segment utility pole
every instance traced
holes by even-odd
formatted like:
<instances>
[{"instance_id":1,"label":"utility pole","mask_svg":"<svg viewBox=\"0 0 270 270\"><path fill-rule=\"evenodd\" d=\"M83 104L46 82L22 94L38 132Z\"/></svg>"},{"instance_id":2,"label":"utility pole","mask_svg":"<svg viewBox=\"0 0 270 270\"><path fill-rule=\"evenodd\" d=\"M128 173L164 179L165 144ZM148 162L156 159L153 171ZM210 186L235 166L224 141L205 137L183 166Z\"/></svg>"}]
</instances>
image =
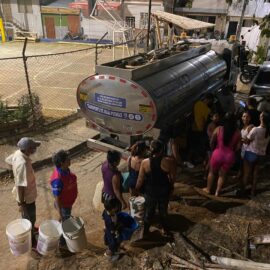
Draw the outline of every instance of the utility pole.
<instances>
[{"instance_id":1,"label":"utility pole","mask_svg":"<svg viewBox=\"0 0 270 270\"><path fill-rule=\"evenodd\" d=\"M239 41L240 36L243 22L244 18L244 15L246 8L247 5L249 0L244 0L244 1L243 5L240 19L237 29L236 36L236 40Z\"/></svg>"},{"instance_id":2,"label":"utility pole","mask_svg":"<svg viewBox=\"0 0 270 270\"><path fill-rule=\"evenodd\" d=\"M151 10L152 0L149 0L148 15L148 21L147 36L147 45L146 43L147 47L147 53L149 49L149 40L150 30L151 14Z\"/></svg>"}]
</instances>

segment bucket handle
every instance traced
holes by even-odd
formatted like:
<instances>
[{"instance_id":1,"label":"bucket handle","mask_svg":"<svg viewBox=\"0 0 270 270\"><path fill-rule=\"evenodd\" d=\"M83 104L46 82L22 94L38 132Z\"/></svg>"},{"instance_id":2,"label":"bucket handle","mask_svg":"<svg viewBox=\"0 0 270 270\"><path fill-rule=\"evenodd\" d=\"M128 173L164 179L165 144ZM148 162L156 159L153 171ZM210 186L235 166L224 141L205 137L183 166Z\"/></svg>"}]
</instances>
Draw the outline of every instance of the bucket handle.
<instances>
[{"instance_id":1,"label":"bucket handle","mask_svg":"<svg viewBox=\"0 0 270 270\"><path fill-rule=\"evenodd\" d=\"M73 225L79 230L81 227L80 228L76 222L74 222ZM77 217L76 219L72 214L70 217L70 218L76 221L77 221ZM83 223L82 228L84 225Z\"/></svg>"},{"instance_id":2,"label":"bucket handle","mask_svg":"<svg viewBox=\"0 0 270 270\"><path fill-rule=\"evenodd\" d=\"M78 236L74 237L67 234L63 231L63 235L64 233L66 237L71 240L74 240L80 237ZM77 224L74 224L77 229L79 230L83 228L84 228L84 224L80 227L79 228ZM72 215L69 217L75 220L77 219Z\"/></svg>"},{"instance_id":3,"label":"bucket handle","mask_svg":"<svg viewBox=\"0 0 270 270\"><path fill-rule=\"evenodd\" d=\"M65 233L64 233L67 238L71 240L75 240L76 239L80 237L78 236L74 237L69 235Z\"/></svg>"}]
</instances>

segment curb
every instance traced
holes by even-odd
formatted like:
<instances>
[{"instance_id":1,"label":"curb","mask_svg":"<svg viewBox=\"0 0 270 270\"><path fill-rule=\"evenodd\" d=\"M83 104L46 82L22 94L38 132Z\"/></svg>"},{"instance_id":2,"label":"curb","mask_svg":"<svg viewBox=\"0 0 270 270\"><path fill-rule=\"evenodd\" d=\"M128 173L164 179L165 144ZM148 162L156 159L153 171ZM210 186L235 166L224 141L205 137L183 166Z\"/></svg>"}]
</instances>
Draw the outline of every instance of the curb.
<instances>
[{"instance_id":1,"label":"curb","mask_svg":"<svg viewBox=\"0 0 270 270\"><path fill-rule=\"evenodd\" d=\"M65 151L68 151L71 158L73 158L79 155L85 154L91 151L91 150L87 145L87 141L83 141L83 142L76 145ZM32 166L35 171L37 171L48 165L53 165L52 160L52 156L45 158L32 163ZM0 172L0 177L10 176L14 174L13 173L12 170L8 169L5 170ZM98 133L97 135L93 136L92 139L98 139L99 135Z\"/></svg>"},{"instance_id":2,"label":"curb","mask_svg":"<svg viewBox=\"0 0 270 270\"><path fill-rule=\"evenodd\" d=\"M46 130L46 132L51 131L55 129L59 128L72 122L82 117L81 116L78 112L75 113L60 119L47 124L45 124L37 130L28 130L23 132L19 132L17 133L13 136L0 138L0 143L1 145L4 144L20 139L23 135L26 136L28 135L31 136L40 134L40 131L42 131Z\"/></svg>"}]
</instances>

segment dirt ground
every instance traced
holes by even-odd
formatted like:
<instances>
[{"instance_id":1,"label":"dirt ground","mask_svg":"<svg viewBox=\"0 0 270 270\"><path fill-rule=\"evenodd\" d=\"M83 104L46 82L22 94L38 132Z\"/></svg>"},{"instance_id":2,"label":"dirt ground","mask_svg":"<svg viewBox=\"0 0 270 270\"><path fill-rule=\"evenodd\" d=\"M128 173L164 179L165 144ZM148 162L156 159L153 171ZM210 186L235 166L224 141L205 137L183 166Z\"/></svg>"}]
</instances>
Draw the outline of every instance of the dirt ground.
<instances>
[{"instance_id":1,"label":"dirt ground","mask_svg":"<svg viewBox=\"0 0 270 270\"><path fill-rule=\"evenodd\" d=\"M49 270L76 269L171 269L166 256L167 252L174 253L182 257L188 257L183 247L175 249L175 240L162 237L158 228L153 225L150 237L147 241L140 241L132 245L125 243L126 253L118 262L113 264L109 263L103 255L105 248L103 244L103 225L100 213L96 212L92 206L92 200L96 184L101 178L100 167L105 158L105 154L93 151L73 159L71 169L78 175L79 196L73 208L73 215L82 217L85 221L88 246L84 252L68 257L62 257L58 254L42 257L33 252L16 258L10 253L7 239L5 233L5 227L11 221L20 217L17 207L11 194L11 190L13 186L12 179L2 179L0 186L2 201L0 209L2 215L0 223L0 257L0 269L22 270L51 269ZM205 186L205 180L203 180L201 168L197 167L197 169L180 171L174 194L169 206L170 213L169 220L171 231L183 233L194 243L208 254L231 257L243 256L244 252L248 223L250 228L249 235L266 234L270 232L270 192L264 191L270 188L267 178L268 167L264 170L259 187L259 195L252 200L234 198L232 191L234 189L232 177L228 183L222 198L218 199L201 194L198 188ZM47 219L58 218L53 206L53 199L47 182L52 171L52 167L47 167L37 172L38 193L37 206L37 225ZM270 254L267 246L261 246L252 251L252 260L270 263Z\"/></svg>"},{"instance_id":2,"label":"dirt ground","mask_svg":"<svg viewBox=\"0 0 270 270\"><path fill-rule=\"evenodd\" d=\"M88 154L80 157L72 161L71 169L78 175L78 183L79 195L73 210L73 215L82 217L84 219L89 245L88 250L84 253L71 258L72 261L79 256L88 257L88 254L102 254L103 250L103 243L101 233L103 227L101 221L100 214L94 212L92 205L92 199L96 183L101 179L100 168L100 164L104 161L105 157L104 153L91 152ZM13 185L12 181L6 180L1 183L1 199L2 203L0 207L2 215L0 223L0 240L1 244L0 249L1 258L0 263L0 269L61 269L60 266L66 266L66 262L61 258L35 258L34 254L26 255L16 258L10 253L5 233L5 228L8 222L20 217L16 204L12 196L11 192ZM57 219L57 214L53 206L53 198L49 187L48 180L52 171L53 167L48 167L36 173L38 189L37 210L37 225L47 219ZM76 270L81 268L72 268Z\"/></svg>"},{"instance_id":3,"label":"dirt ground","mask_svg":"<svg viewBox=\"0 0 270 270\"><path fill-rule=\"evenodd\" d=\"M171 262L167 257L167 253L173 253L184 258L190 258L183 246L179 246L175 238L163 238L157 226L153 226L150 238L146 241L141 241L131 244L125 242L126 254L117 263L111 264L103 256L105 249L103 242L103 223L100 214L93 209L92 200L97 182L101 180L100 166L105 159L105 154L93 151L73 159L71 168L78 176L79 195L73 209L73 215L82 217L85 223L88 245L86 250L81 253L68 257L64 257L59 254L43 257L33 252L15 258L10 252L5 231L7 224L13 220L20 217L17 206L11 194L13 179L0 178L0 187L1 201L0 210L2 215L0 222L0 269L21 270L47 270L104 269L172 269ZM235 180L231 177L226 184L223 196L218 199L201 193L200 189L206 185L203 177L202 168L198 167L192 170L179 170L175 191L169 205L169 221L171 230L183 234L198 247L209 255L214 255L240 259L244 257L247 244L247 236L266 234L270 233L270 196L269 167L265 166L260 177L259 194L251 200L247 199L239 199L234 196ZM57 214L53 206L53 200L48 182L53 167L47 167L36 172L38 189L37 210L37 224L48 219L57 219ZM254 249L248 249L249 256L254 261L270 263L270 253L267 245L262 245ZM44 135L37 138L48 142L48 146L54 139L55 146L66 143L67 130L63 129ZM73 127L74 142L80 141L82 137L76 137L80 130ZM71 98L68 96L61 99L66 106ZM247 91L248 86L240 85L238 90ZM3 148L0 148L2 155L4 155ZM71 103L76 101L72 99Z\"/></svg>"}]
</instances>

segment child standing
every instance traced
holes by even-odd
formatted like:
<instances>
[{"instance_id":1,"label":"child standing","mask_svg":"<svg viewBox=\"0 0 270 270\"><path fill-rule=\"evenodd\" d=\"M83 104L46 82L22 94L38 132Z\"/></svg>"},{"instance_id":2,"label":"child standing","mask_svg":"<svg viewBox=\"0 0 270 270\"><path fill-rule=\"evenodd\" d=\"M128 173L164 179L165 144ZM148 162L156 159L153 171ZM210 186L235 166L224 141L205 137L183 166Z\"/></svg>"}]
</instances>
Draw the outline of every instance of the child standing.
<instances>
[{"instance_id":1,"label":"child standing","mask_svg":"<svg viewBox=\"0 0 270 270\"><path fill-rule=\"evenodd\" d=\"M58 151L53 157L53 162L56 167L53 172L50 179L50 183L51 187L55 200L54 204L59 214L59 220L63 222L67 219L70 218L71 214L72 207L77 197L78 190L77 187L77 179L76 175L71 172L69 168L70 166L70 160L68 152L63 150ZM60 240L60 245L65 246L65 241L62 236Z\"/></svg>"},{"instance_id":2,"label":"child standing","mask_svg":"<svg viewBox=\"0 0 270 270\"><path fill-rule=\"evenodd\" d=\"M104 255L110 259L108 260L114 261L118 260L119 256L119 254L117 253L120 246L120 242L121 242L119 235L119 224L118 220L117 215L119 211L119 201L114 198L109 200L105 200L104 205L105 209L103 212L102 216L105 224L104 235L104 240L105 244L108 248L105 253Z\"/></svg>"}]
</instances>

